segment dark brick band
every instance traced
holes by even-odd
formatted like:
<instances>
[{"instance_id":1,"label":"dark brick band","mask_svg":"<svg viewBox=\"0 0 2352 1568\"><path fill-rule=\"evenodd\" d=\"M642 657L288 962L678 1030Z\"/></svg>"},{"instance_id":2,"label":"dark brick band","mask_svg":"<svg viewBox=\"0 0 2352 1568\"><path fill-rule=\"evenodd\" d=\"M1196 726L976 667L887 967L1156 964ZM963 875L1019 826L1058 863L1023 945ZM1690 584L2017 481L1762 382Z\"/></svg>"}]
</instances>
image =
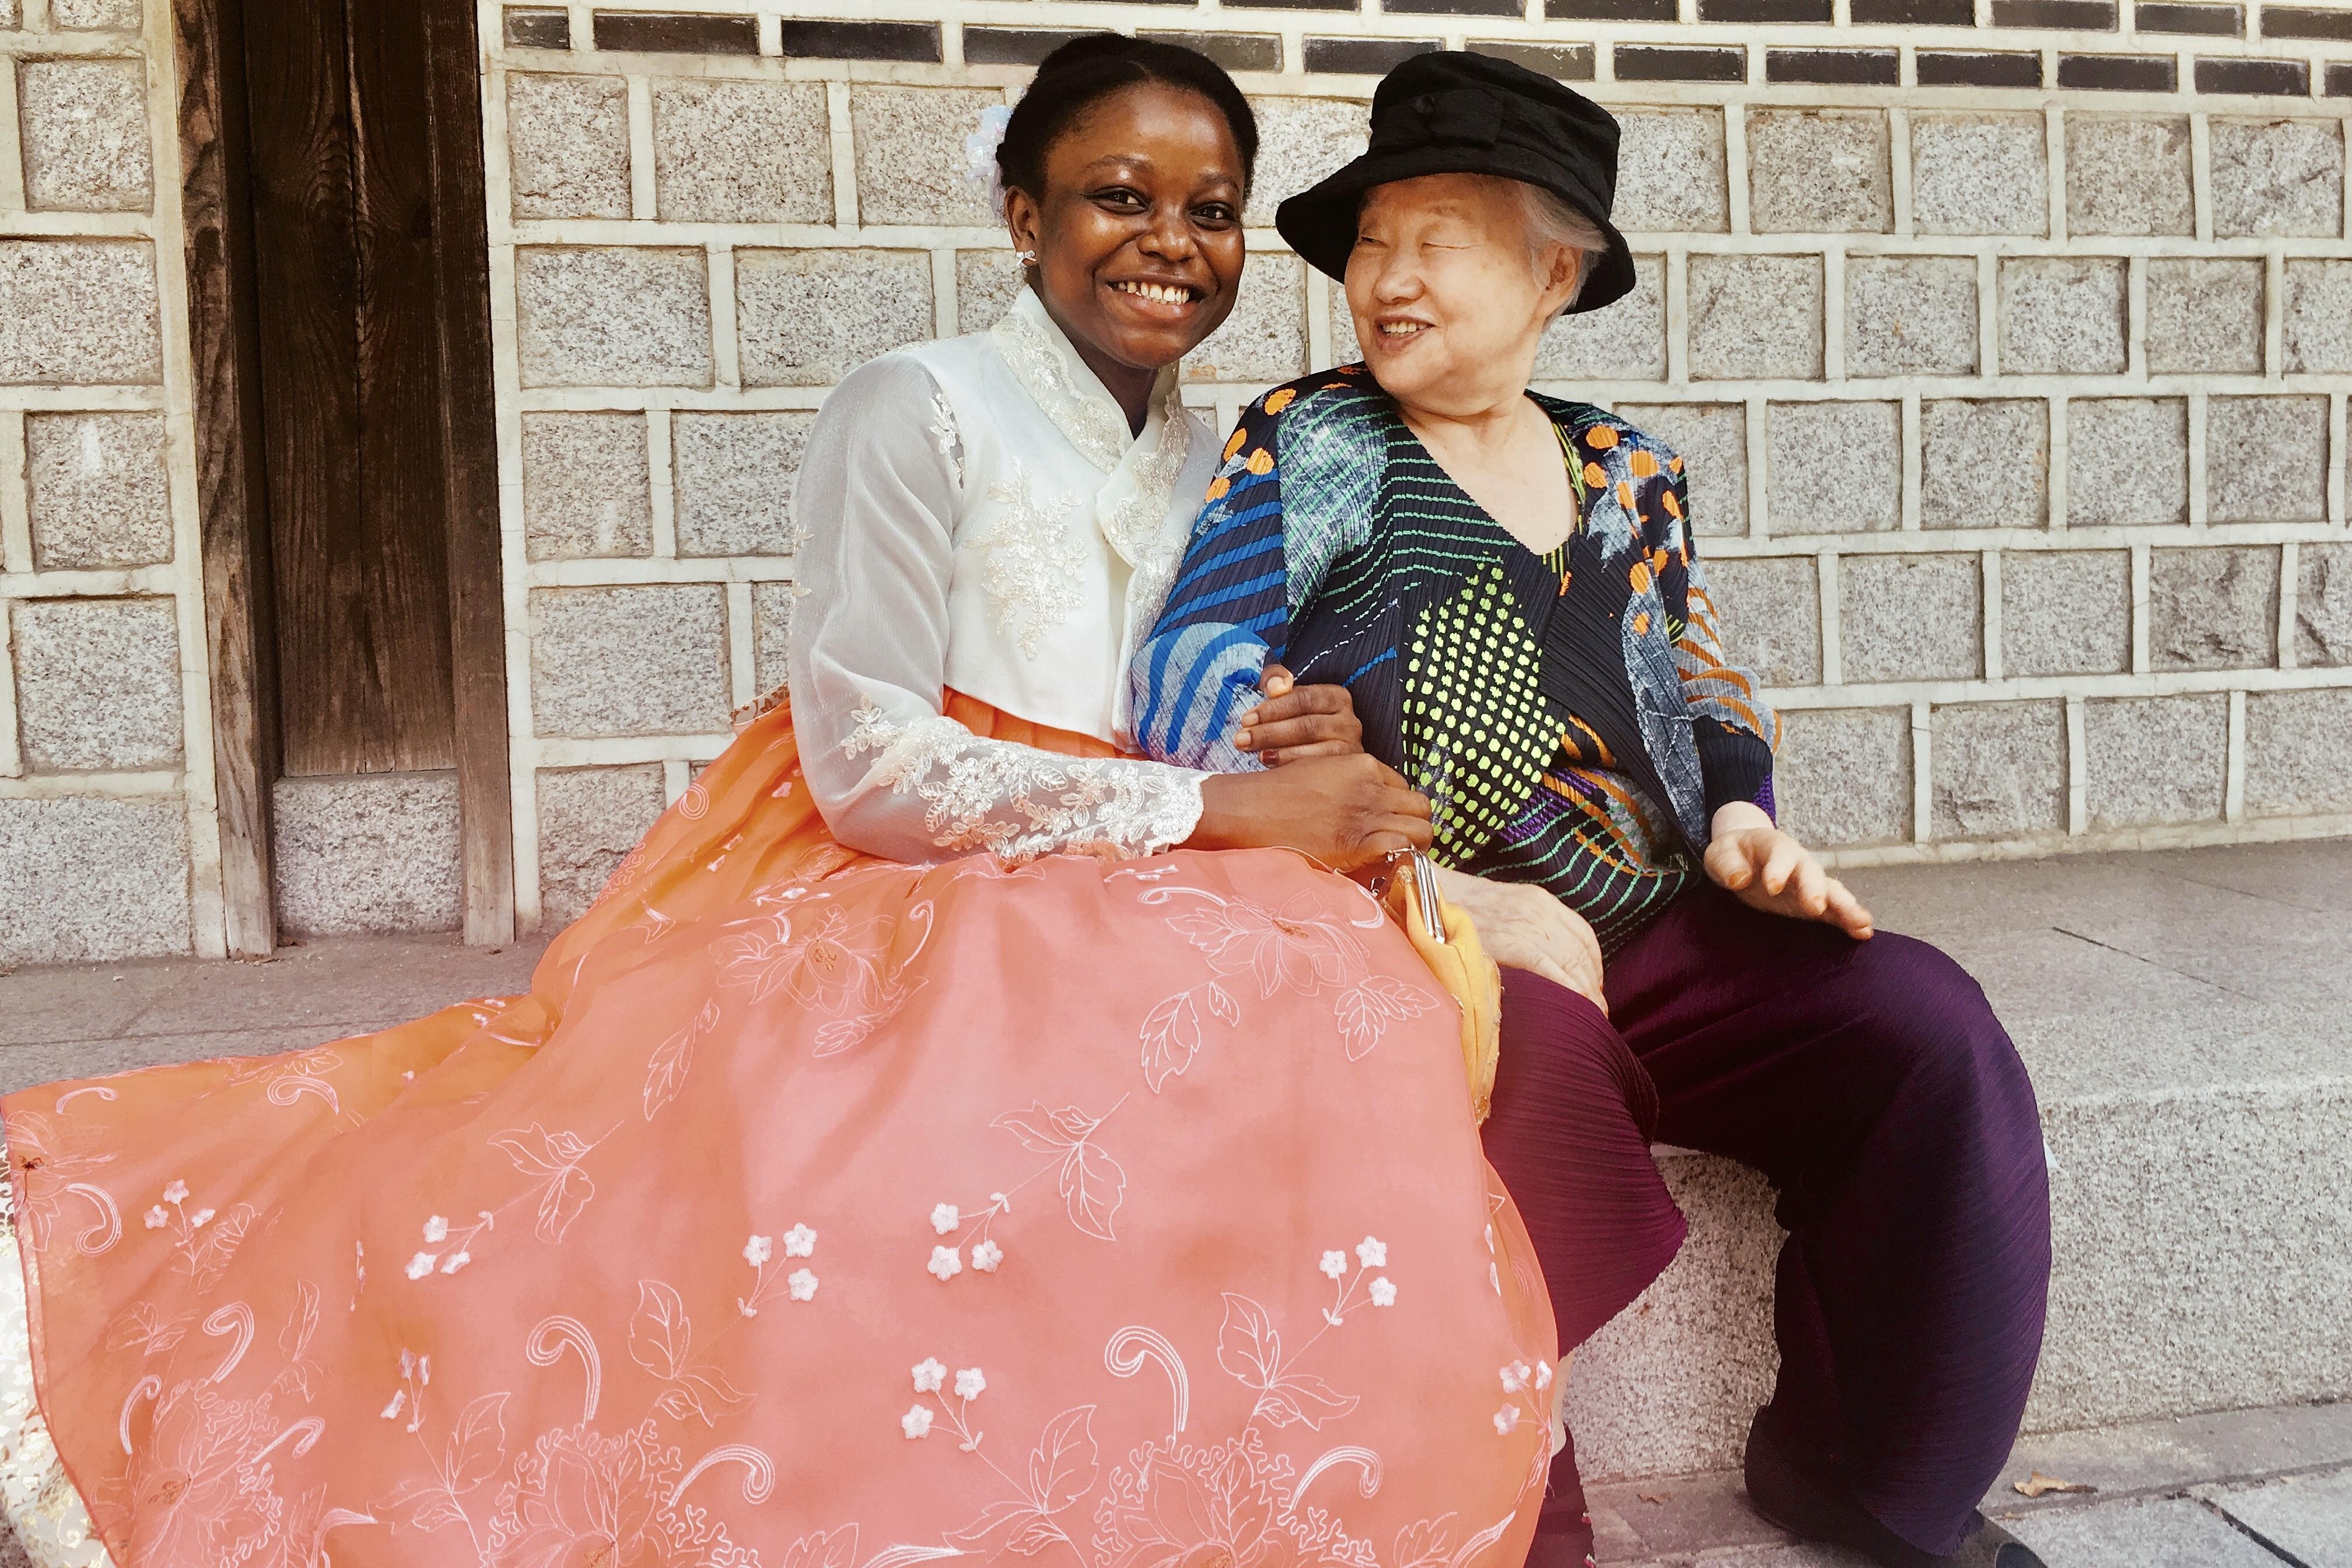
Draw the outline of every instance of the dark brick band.
<instances>
[{"instance_id":1,"label":"dark brick band","mask_svg":"<svg viewBox=\"0 0 2352 1568\"><path fill-rule=\"evenodd\" d=\"M1675 0L1544 0L1542 14L1547 19L1591 20L1675 21L1679 16Z\"/></svg>"},{"instance_id":2,"label":"dark brick band","mask_svg":"<svg viewBox=\"0 0 2352 1568\"><path fill-rule=\"evenodd\" d=\"M1282 68L1282 38L1274 35L1147 31L1142 36L1173 43L1205 55L1228 71L1276 72Z\"/></svg>"},{"instance_id":3,"label":"dark brick band","mask_svg":"<svg viewBox=\"0 0 2352 1568\"><path fill-rule=\"evenodd\" d=\"M1749 24L1788 23L1827 24L1833 20L1832 0L1699 0L1698 14L1702 21Z\"/></svg>"},{"instance_id":4,"label":"dark brick band","mask_svg":"<svg viewBox=\"0 0 2352 1568\"><path fill-rule=\"evenodd\" d=\"M1975 20L1973 0L1851 0L1850 19L1856 24L1947 26L1972 26Z\"/></svg>"},{"instance_id":5,"label":"dark brick band","mask_svg":"<svg viewBox=\"0 0 2352 1568\"><path fill-rule=\"evenodd\" d=\"M788 58L879 60L937 63L943 58L940 27L935 25L786 20L782 23L782 53Z\"/></svg>"},{"instance_id":6,"label":"dark brick band","mask_svg":"<svg viewBox=\"0 0 2352 1568\"><path fill-rule=\"evenodd\" d=\"M1382 12L1386 14L1478 16L1491 17L1518 18L1524 15L1525 6L1517 0L1382 0Z\"/></svg>"},{"instance_id":7,"label":"dark brick band","mask_svg":"<svg viewBox=\"0 0 2352 1568\"><path fill-rule=\"evenodd\" d=\"M1304 66L1307 72L1381 76L1416 55L1439 50L1442 46L1434 40L1404 40L1313 37L1304 39Z\"/></svg>"},{"instance_id":8,"label":"dark brick band","mask_svg":"<svg viewBox=\"0 0 2352 1568\"><path fill-rule=\"evenodd\" d=\"M2262 11L2262 28L2265 37L2352 40L2352 10L2331 10L2267 5Z\"/></svg>"},{"instance_id":9,"label":"dark brick band","mask_svg":"<svg viewBox=\"0 0 2352 1568\"><path fill-rule=\"evenodd\" d=\"M570 22L568 10L530 8L510 5L503 11L502 26L504 44L509 47L570 49Z\"/></svg>"},{"instance_id":10,"label":"dark brick band","mask_svg":"<svg viewBox=\"0 0 2352 1568\"><path fill-rule=\"evenodd\" d=\"M1767 51L1767 79L1773 83L1849 84L1894 86L1899 84L1899 58L1893 50L1776 49Z\"/></svg>"},{"instance_id":11,"label":"dark brick band","mask_svg":"<svg viewBox=\"0 0 2352 1568\"><path fill-rule=\"evenodd\" d=\"M2118 26L2115 0L1994 0L1991 17L1994 26L2003 27L2028 27L2078 31L2112 31Z\"/></svg>"},{"instance_id":12,"label":"dark brick band","mask_svg":"<svg viewBox=\"0 0 2352 1568\"><path fill-rule=\"evenodd\" d=\"M1613 48L1612 64L1617 80L1743 83L1747 75L1746 52L1738 48L1720 48L1620 45Z\"/></svg>"},{"instance_id":13,"label":"dark brick band","mask_svg":"<svg viewBox=\"0 0 2352 1568\"><path fill-rule=\"evenodd\" d=\"M2178 85L2177 61L2171 58L2110 55L2061 55L2058 61L2057 86L2062 89L2162 92L2175 91Z\"/></svg>"},{"instance_id":14,"label":"dark brick band","mask_svg":"<svg viewBox=\"0 0 2352 1568\"><path fill-rule=\"evenodd\" d=\"M1538 72L1564 81L1589 81L1594 78L1594 50L1591 45L1549 46L1505 41L1471 39L1466 46L1472 51L1509 59Z\"/></svg>"},{"instance_id":15,"label":"dark brick band","mask_svg":"<svg viewBox=\"0 0 2352 1568\"><path fill-rule=\"evenodd\" d=\"M1079 31L998 27L969 25L964 31L964 56L967 63L1034 66L1065 43L1087 34Z\"/></svg>"},{"instance_id":16,"label":"dark brick band","mask_svg":"<svg viewBox=\"0 0 2352 1568\"><path fill-rule=\"evenodd\" d=\"M2135 7L2135 31L2171 34L2234 37L2242 37L2246 26L2242 6L2232 5L2172 3L2168 0L2150 0Z\"/></svg>"},{"instance_id":17,"label":"dark brick band","mask_svg":"<svg viewBox=\"0 0 2352 1568\"><path fill-rule=\"evenodd\" d=\"M1359 0L1223 0L1226 6L1256 9L1297 9L1354 12L1360 9Z\"/></svg>"},{"instance_id":18,"label":"dark brick band","mask_svg":"<svg viewBox=\"0 0 2352 1568\"><path fill-rule=\"evenodd\" d=\"M758 56L758 21L749 16L686 15L597 11L592 19L594 46L600 51L628 52L662 52Z\"/></svg>"},{"instance_id":19,"label":"dark brick band","mask_svg":"<svg viewBox=\"0 0 2352 1568\"><path fill-rule=\"evenodd\" d=\"M1971 86L2002 88L2038 88L2042 86L2042 60L2039 53L1953 53L1922 51L1916 56L1916 82L1921 86Z\"/></svg>"},{"instance_id":20,"label":"dark brick band","mask_svg":"<svg viewBox=\"0 0 2352 1568\"><path fill-rule=\"evenodd\" d=\"M2352 98L2352 63L2332 63L2327 68L2325 79L2326 96Z\"/></svg>"},{"instance_id":21,"label":"dark brick band","mask_svg":"<svg viewBox=\"0 0 2352 1568\"><path fill-rule=\"evenodd\" d=\"M2310 87L2309 68L2307 62L2230 58L2199 58L2195 63L2196 89L2202 93L2293 96L2309 96Z\"/></svg>"}]
</instances>

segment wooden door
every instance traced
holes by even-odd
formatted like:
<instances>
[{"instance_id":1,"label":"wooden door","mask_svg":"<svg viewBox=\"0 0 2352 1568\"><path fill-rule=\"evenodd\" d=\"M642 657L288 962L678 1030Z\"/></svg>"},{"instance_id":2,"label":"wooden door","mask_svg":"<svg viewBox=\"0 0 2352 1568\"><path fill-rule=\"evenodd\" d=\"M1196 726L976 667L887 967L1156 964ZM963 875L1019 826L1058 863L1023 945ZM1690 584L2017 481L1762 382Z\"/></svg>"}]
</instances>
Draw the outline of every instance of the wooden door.
<instances>
[{"instance_id":1,"label":"wooden door","mask_svg":"<svg viewBox=\"0 0 2352 1568\"><path fill-rule=\"evenodd\" d=\"M215 686L225 884L232 951L265 950L275 931L268 900L268 782L276 777L456 768L464 821L467 937L499 942L512 935L512 877L478 49L472 0L176 0L192 327L197 363L197 440Z\"/></svg>"}]
</instances>

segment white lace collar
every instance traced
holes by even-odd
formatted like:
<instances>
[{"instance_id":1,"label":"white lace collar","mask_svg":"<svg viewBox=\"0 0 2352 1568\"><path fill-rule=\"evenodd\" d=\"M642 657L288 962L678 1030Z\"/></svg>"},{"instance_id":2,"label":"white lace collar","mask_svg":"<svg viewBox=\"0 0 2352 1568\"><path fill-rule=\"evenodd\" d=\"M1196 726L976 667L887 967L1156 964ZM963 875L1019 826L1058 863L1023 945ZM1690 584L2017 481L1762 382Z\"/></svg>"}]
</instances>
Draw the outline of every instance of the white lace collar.
<instances>
[{"instance_id":1,"label":"white lace collar","mask_svg":"<svg viewBox=\"0 0 2352 1568\"><path fill-rule=\"evenodd\" d=\"M1024 287L989 335L1017 381L1062 435L1108 480L1097 498L1098 522L1105 538L1130 566L1160 565L1155 557L1168 552L1162 526L1189 450L1192 422L1180 404L1178 367L1163 367L1153 385L1144 430L1131 437L1125 412L1049 314L1034 290Z\"/></svg>"}]
</instances>

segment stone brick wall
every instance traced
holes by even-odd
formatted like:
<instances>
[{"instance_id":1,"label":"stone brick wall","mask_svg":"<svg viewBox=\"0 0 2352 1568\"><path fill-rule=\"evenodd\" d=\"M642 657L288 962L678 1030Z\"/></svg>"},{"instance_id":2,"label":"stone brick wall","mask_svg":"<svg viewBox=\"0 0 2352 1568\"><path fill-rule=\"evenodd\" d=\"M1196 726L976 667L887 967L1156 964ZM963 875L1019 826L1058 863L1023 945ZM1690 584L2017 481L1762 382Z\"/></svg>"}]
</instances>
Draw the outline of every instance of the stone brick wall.
<instances>
[{"instance_id":1,"label":"stone brick wall","mask_svg":"<svg viewBox=\"0 0 2352 1568\"><path fill-rule=\"evenodd\" d=\"M136 0L0 0L0 968L17 963L222 950L205 649L197 557L184 306L167 6Z\"/></svg>"},{"instance_id":2,"label":"stone brick wall","mask_svg":"<svg viewBox=\"0 0 2352 1568\"><path fill-rule=\"evenodd\" d=\"M1544 387L1616 407L1679 446L1731 636L1768 673L1789 721L1780 783L1790 823L1849 863L2352 831L2352 561L2343 458L2352 354L2345 121L2352 110L2352 7L2198 0L1430 0L1097 4L1085 0L800 0L693 6L510 6L497 12L488 82L494 262L513 310L501 322L521 886L551 922L576 913L638 828L726 739L719 715L778 679L791 569L783 482L825 386L866 355L992 321L1015 282L1003 235L961 177L965 132L1070 30L1141 28L1202 43L1243 75L1265 133L1242 306L1188 367L1190 399L1222 424L1265 384L1355 355L1343 301L1271 232L1273 205L1360 147L1375 74L1422 47L1487 47L1574 80L1624 121L1621 219L1641 260L1633 297L1553 331L1538 371Z\"/></svg>"}]
</instances>

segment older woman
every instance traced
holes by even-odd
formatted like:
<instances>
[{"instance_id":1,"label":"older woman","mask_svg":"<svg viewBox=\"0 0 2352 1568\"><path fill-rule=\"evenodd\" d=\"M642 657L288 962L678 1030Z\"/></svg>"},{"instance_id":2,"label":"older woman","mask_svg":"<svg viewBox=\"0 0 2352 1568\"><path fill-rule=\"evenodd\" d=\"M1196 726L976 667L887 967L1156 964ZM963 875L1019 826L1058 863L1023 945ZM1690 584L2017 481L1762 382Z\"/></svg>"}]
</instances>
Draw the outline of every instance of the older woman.
<instances>
[{"instance_id":1,"label":"older woman","mask_svg":"<svg viewBox=\"0 0 2352 1568\"><path fill-rule=\"evenodd\" d=\"M1879 1562L2026 1568L2039 1561L1975 1509L2009 1452L2039 1354L2049 1259L2046 1173L2032 1087L1979 988L1942 952L1888 933L1772 818L1773 717L1752 676L1727 660L1693 548L1682 459L1622 419L1528 390L1540 335L1558 314L1602 307L1632 288L1631 257L1610 221L1618 131L1605 111L1557 83L1497 59L1451 52L1415 58L1381 86L1367 154L1280 208L1279 229L1307 261L1341 280L1367 363L1306 378L1259 399L1231 439L1162 617L1131 671L1142 742L1155 755L1226 769L1257 766L1244 721L1265 661L1351 688L1368 746L1432 797L1441 875L1506 968L1502 1059L1486 1144L1532 1229L1567 1350L1621 1310L1671 1259L1684 1226L1647 1152L1653 1138L1737 1157L1773 1179L1789 1237L1779 1265L1779 1384L1750 1433L1747 1479L1758 1508L1801 1535L1847 1543ZM1580 1562L1591 1546L1570 1447L1556 1459L1536 1560Z\"/></svg>"}]
</instances>

